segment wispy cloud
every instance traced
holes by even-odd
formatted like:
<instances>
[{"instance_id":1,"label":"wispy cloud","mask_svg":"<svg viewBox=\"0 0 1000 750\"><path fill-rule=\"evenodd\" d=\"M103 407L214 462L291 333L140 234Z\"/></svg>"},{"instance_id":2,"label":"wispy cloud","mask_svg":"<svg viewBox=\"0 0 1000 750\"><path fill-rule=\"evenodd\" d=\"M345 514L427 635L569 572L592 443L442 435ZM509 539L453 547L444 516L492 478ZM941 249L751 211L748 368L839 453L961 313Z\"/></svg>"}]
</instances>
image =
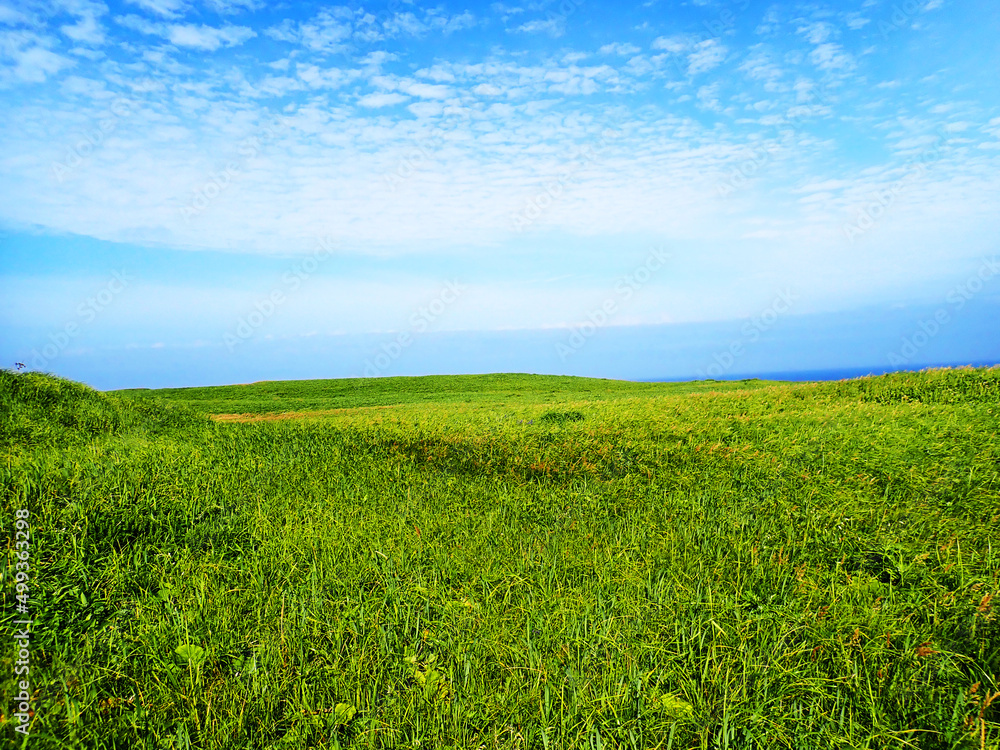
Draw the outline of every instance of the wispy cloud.
<instances>
[{"instance_id":1,"label":"wispy cloud","mask_svg":"<svg viewBox=\"0 0 1000 750\"><path fill-rule=\"evenodd\" d=\"M728 49L716 39L708 39L696 44L694 49L688 56L688 75L696 75L716 68L725 60Z\"/></svg>"},{"instance_id":2,"label":"wispy cloud","mask_svg":"<svg viewBox=\"0 0 1000 750\"><path fill-rule=\"evenodd\" d=\"M516 30L520 32L532 34L537 33L543 33L555 38L562 36L565 32L565 21L560 16L546 19L534 19L518 26Z\"/></svg>"},{"instance_id":3,"label":"wispy cloud","mask_svg":"<svg viewBox=\"0 0 1000 750\"><path fill-rule=\"evenodd\" d=\"M117 20L121 25L146 35L161 37L172 44L182 47L208 51L215 51L222 47L238 46L256 36L256 32L245 26L236 26L229 24L219 27L194 24L152 22L136 15L127 15Z\"/></svg>"},{"instance_id":4,"label":"wispy cloud","mask_svg":"<svg viewBox=\"0 0 1000 750\"><path fill-rule=\"evenodd\" d=\"M129 4L137 6L154 14L166 18L173 19L181 17L189 8L189 3L185 0L126 0Z\"/></svg>"},{"instance_id":5,"label":"wispy cloud","mask_svg":"<svg viewBox=\"0 0 1000 750\"><path fill-rule=\"evenodd\" d=\"M604 45L599 48L599 54L605 55L612 54L622 56L634 56L640 52L642 48L630 43L625 43L616 42Z\"/></svg>"},{"instance_id":6,"label":"wispy cloud","mask_svg":"<svg viewBox=\"0 0 1000 750\"><path fill-rule=\"evenodd\" d=\"M396 93L374 93L363 96L359 100L359 105L368 108L380 108L395 105L407 101L409 97Z\"/></svg>"},{"instance_id":7,"label":"wispy cloud","mask_svg":"<svg viewBox=\"0 0 1000 750\"><path fill-rule=\"evenodd\" d=\"M0 32L0 58L6 63L0 74L0 83L8 86L17 83L44 83L48 78L76 65L75 61L68 57L52 50L55 40L48 36L37 34L30 31L8 30Z\"/></svg>"}]
</instances>

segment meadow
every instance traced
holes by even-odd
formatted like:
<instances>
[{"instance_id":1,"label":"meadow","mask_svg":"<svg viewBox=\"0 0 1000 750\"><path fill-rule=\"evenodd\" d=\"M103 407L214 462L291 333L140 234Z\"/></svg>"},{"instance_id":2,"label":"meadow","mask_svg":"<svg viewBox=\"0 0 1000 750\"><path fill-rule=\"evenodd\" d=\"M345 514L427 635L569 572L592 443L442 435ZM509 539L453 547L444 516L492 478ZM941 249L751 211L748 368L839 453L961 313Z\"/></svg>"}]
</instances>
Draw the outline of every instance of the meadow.
<instances>
[{"instance_id":1,"label":"meadow","mask_svg":"<svg viewBox=\"0 0 1000 750\"><path fill-rule=\"evenodd\" d=\"M1 621L0 682L4 696L14 696L15 522L19 509L29 510L32 716L29 739L15 733L10 698L3 704L0 730L17 748L1000 748L1000 620L996 601L1000 556L1000 368L931 370L827 383L717 382L658 384L522 375L271 382L241 386L104 393L53 376L0 371L0 517L7 542Z\"/></svg>"}]
</instances>

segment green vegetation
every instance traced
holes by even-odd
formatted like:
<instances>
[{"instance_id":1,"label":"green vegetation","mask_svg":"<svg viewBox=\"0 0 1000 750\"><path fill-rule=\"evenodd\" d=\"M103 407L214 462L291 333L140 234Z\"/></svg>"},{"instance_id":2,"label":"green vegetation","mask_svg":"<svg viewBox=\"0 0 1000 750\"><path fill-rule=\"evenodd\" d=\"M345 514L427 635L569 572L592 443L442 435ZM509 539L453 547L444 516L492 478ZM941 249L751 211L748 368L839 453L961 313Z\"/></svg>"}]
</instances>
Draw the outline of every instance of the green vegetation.
<instances>
[{"instance_id":1,"label":"green vegetation","mask_svg":"<svg viewBox=\"0 0 1000 750\"><path fill-rule=\"evenodd\" d=\"M85 385L34 373L15 374L0 369L0 443L14 449L63 446L82 443L101 436L129 434L157 435L172 429L204 423L204 418L185 408L150 400L137 400L126 402L119 398L96 392Z\"/></svg>"},{"instance_id":2,"label":"green vegetation","mask_svg":"<svg viewBox=\"0 0 1000 750\"><path fill-rule=\"evenodd\" d=\"M439 376L297 381L266 381L245 385L149 390L140 389L118 392L126 396L141 396L152 393L173 403L187 405L207 413L229 413L262 414L297 411L311 411L368 406L411 404L482 404L491 408L508 405L559 403L576 400L599 401L635 396L654 396L711 390L726 391L768 385L767 381L709 381L665 384L622 381L564 376L546 376L515 374L495 374L475 376Z\"/></svg>"},{"instance_id":3,"label":"green vegetation","mask_svg":"<svg viewBox=\"0 0 1000 750\"><path fill-rule=\"evenodd\" d=\"M1000 619L997 615L1000 511L1000 368L930 371L820 384L717 383L649 384L518 375L300 382L105 394L47 376L0 373L0 433L3 437L0 517L9 542L2 616L5 634L14 621L13 534L15 511L30 509L33 719L30 748L996 748L1000 739ZM0 690L15 695L13 645L0 653ZM8 700L2 730L14 737Z\"/></svg>"}]
</instances>

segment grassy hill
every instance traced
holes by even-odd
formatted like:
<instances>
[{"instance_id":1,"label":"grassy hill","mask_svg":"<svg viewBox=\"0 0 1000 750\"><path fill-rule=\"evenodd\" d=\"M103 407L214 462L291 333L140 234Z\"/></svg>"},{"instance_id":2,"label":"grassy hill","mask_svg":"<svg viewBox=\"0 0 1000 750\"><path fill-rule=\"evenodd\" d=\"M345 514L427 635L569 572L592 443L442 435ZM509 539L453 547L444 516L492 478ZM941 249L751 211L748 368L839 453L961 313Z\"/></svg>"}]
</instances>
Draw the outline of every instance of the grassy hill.
<instances>
[{"instance_id":1,"label":"grassy hill","mask_svg":"<svg viewBox=\"0 0 1000 750\"><path fill-rule=\"evenodd\" d=\"M7 444L10 448L49 447L78 443L101 436L140 432L156 435L170 429L196 425L205 419L184 407L148 398L129 401L96 391L82 384L34 373L17 374L0 369L0 444Z\"/></svg>"},{"instance_id":2,"label":"grassy hill","mask_svg":"<svg viewBox=\"0 0 1000 750\"><path fill-rule=\"evenodd\" d=\"M563 376L514 374L367 378L327 380L267 381L242 385L163 389L154 391L157 397L212 413L238 412L255 414L386 405L452 403L496 406L563 402L576 400L601 401L615 398L743 389L766 385L766 381L708 381L685 383L650 383ZM151 392L138 389L118 392L127 396L140 396Z\"/></svg>"},{"instance_id":3,"label":"grassy hill","mask_svg":"<svg viewBox=\"0 0 1000 750\"><path fill-rule=\"evenodd\" d=\"M1000 621L996 612L1000 515L1000 368L926 371L831 383L717 383L661 384L519 375L282 382L223 387L104 393L46 376L0 373L0 517L12 539L16 511L30 510L31 548L32 677L36 711L29 747L368 748L996 747L1000 734ZM14 696L12 650L0 655L0 686ZM5 629L16 619L12 585L7 585L2 613Z\"/></svg>"}]
</instances>

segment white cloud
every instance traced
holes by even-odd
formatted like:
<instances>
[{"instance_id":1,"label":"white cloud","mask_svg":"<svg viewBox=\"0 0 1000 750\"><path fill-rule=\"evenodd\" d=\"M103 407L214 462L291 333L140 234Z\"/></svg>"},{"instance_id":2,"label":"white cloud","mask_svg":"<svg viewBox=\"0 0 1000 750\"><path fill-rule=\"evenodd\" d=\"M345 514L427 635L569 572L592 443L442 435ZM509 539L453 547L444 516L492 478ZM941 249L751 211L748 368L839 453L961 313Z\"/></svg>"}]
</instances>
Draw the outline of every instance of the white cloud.
<instances>
[{"instance_id":1,"label":"white cloud","mask_svg":"<svg viewBox=\"0 0 1000 750\"><path fill-rule=\"evenodd\" d=\"M151 22L141 17L133 15L127 15L117 19L118 23L126 27L147 35L163 37L174 45L208 51L213 51L223 47L237 46L257 35L250 27L228 25L220 27L191 24L171 24L159 22Z\"/></svg>"},{"instance_id":2,"label":"white cloud","mask_svg":"<svg viewBox=\"0 0 1000 750\"><path fill-rule=\"evenodd\" d=\"M54 75L66 68L72 67L73 61L41 47L33 47L20 52L16 56L15 75L23 81L32 82L44 82L48 76Z\"/></svg>"},{"instance_id":3,"label":"white cloud","mask_svg":"<svg viewBox=\"0 0 1000 750\"><path fill-rule=\"evenodd\" d=\"M833 112L830 107L818 104L803 104L790 107L787 113L788 120L799 121L803 118L821 117L829 115Z\"/></svg>"},{"instance_id":4,"label":"white cloud","mask_svg":"<svg viewBox=\"0 0 1000 750\"><path fill-rule=\"evenodd\" d=\"M493 2L490 7L493 11L502 17L503 21L506 21L509 17L522 14L526 12L525 7L507 5L501 2Z\"/></svg>"},{"instance_id":5,"label":"white cloud","mask_svg":"<svg viewBox=\"0 0 1000 750\"><path fill-rule=\"evenodd\" d=\"M450 71L439 65L435 65L430 68L426 68L418 70L415 75L441 83L442 82L452 83L456 80L455 75Z\"/></svg>"},{"instance_id":6,"label":"white cloud","mask_svg":"<svg viewBox=\"0 0 1000 750\"><path fill-rule=\"evenodd\" d=\"M293 43L299 43L301 40L301 35L295 22L290 19L286 18L279 25L266 28L263 33L267 36L278 41Z\"/></svg>"},{"instance_id":7,"label":"white cloud","mask_svg":"<svg viewBox=\"0 0 1000 750\"><path fill-rule=\"evenodd\" d=\"M755 33L762 36L767 36L773 34L781 24L781 20L775 7L771 7L767 12L759 25L755 29Z\"/></svg>"},{"instance_id":8,"label":"white cloud","mask_svg":"<svg viewBox=\"0 0 1000 750\"><path fill-rule=\"evenodd\" d=\"M28 25L32 23L31 17L21 11L4 4L0 4L0 24L9 25Z\"/></svg>"},{"instance_id":9,"label":"white cloud","mask_svg":"<svg viewBox=\"0 0 1000 750\"><path fill-rule=\"evenodd\" d=\"M469 11L453 16L441 15L437 9L422 10L422 18L410 11L396 13L386 18L380 18L360 10L356 11L344 6L331 6L322 9L306 22L297 23L286 17L280 24L265 29L263 33L276 40L301 45L314 52L339 53L356 50L357 45L381 42L388 38L404 36L420 37L433 29L446 35L475 26L477 21ZM369 54L369 59L380 54L386 59L395 59L395 55L384 50L378 50Z\"/></svg>"},{"instance_id":10,"label":"white cloud","mask_svg":"<svg viewBox=\"0 0 1000 750\"><path fill-rule=\"evenodd\" d=\"M436 117L442 114L444 106L437 102L415 102L406 108L418 118L425 118Z\"/></svg>"},{"instance_id":11,"label":"white cloud","mask_svg":"<svg viewBox=\"0 0 1000 750\"><path fill-rule=\"evenodd\" d=\"M487 114L494 118L503 119L507 119L513 117L516 113L515 108L510 105L502 103L493 103L487 110Z\"/></svg>"},{"instance_id":12,"label":"white cloud","mask_svg":"<svg viewBox=\"0 0 1000 750\"><path fill-rule=\"evenodd\" d=\"M492 84L488 83L483 83L475 86L472 90L474 94L481 96L498 96L502 94L503 90Z\"/></svg>"},{"instance_id":13,"label":"white cloud","mask_svg":"<svg viewBox=\"0 0 1000 750\"><path fill-rule=\"evenodd\" d=\"M612 54L622 56L633 56L639 53L641 49L635 45L630 43L622 43L617 42L604 45L598 49L599 54L606 55Z\"/></svg>"},{"instance_id":14,"label":"white cloud","mask_svg":"<svg viewBox=\"0 0 1000 750\"><path fill-rule=\"evenodd\" d=\"M165 26L134 14L127 14L114 19L118 24L134 31L148 35L165 35Z\"/></svg>"},{"instance_id":15,"label":"white cloud","mask_svg":"<svg viewBox=\"0 0 1000 750\"><path fill-rule=\"evenodd\" d=\"M846 53L840 45L833 43L823 43L818 46L810 53L809 58L812 63L821 69L829 71L834 70L851 70L856 66L853 57L848 53Z\"/></svg>"},{"instance_id":16,"label":"white cloud","mask_svg":"<svg viewBox=\"0 0 1000 750\"><path fill-rule=\"evenodd\" d=\"M197 26L193 24L174 24L167 30L167 38L174 44L180 47L191 47L211 51L216 50L220 47L235 47L256 36L254 30L246 26L225 26L218 28L211 26Z\"/></svg>"},{"instance_id":17,"label":"white cloud","mask_svg":"<svg viewBox=\"0 0 1000 750\"><path fill-rule=\"evenodd\" d=\"M441 85L435 85L405 81L399 84L398 89L405 93L415 97L427 99L443 99L448 97L451 91L449 87Z\"/></svg>"},{"instance_id":18,"label":"white cloud","mask_svg":"<svg viewBox=\"0 0 1000 750\"><path fill-rule=\"evenodd\" d=\"M131 4L136 5L142 8L167 18L173 19L178 17L188 10L189 4L184 0L126 0Z\"/></svg>"},{"instance_id":19,"label":"white cloud","mask_svg":"<svg viewBox=\"0 0 1000 750\"><path fill-rule=\"evenodd\" d=\"M700 87L697 93L697 98L700 106L705 109L718 112L722 111L719 102L719 90L721 85L719 81L714 82L714 83Z\"/></svg>"},{"instance_id":20,"label":"white cloud","mask_svg":"<svg viewBox=\"0 0 1000 750\"><path fill-rule=\"evenodd\" d=\"M724 61L729 50L716 39L708 39L697 44L692 52L688 56L688 74L693 75L712 70Z\"/></svg>"},{"instance_id":21,"label":"white cloud","mask_svg":"<svg viewBox=\"0 0 1000 750\"><path fill-rule=\"evenodd\" d=\"M683 52L691 48L692 44L691 40L684 36L677 35L668 37L659 37L654 40L650 46L654 49L660 49L675 54Z\"/></svg>"},{"instance_id":22,"label":"white cloud","mask_svg":"<svg viewBox=\"0 0 1000 750\"><path fill-rule=\"evenodd\" d=\"M296 63L296 74L304 83L312 88L321 88L338 89L356 79L360 74L356 71L347 71L336 68L324 68L314 65L302 63Z\"/></svg>"},{"instance_id":23,"label":"white cloud","mask_svg":"<svg viewBox=\"0 0 1000 750\"><path fill-rule=\"evenodd\" d=\"M406 96L396 93L374 93L363 96L359 100L359 105L366 108L381 108L398 104L408 100Z\"/></svg>"},{"instance_id":24,"label":"white cloud","mask_svg":"<svg viewBox=\"0 0 1000 750\"><path fill-rule=\"evenodd\" d=\"M107 6L102 2L95 0L60 0L61 10L73 16L77 19L75 24L65 24L61 26L60 30L64 35L78 43L92 45L102 45L105 41L105 31L99 20L103 16L108 12Z\"/></svg>"},{"instance_id":25,"label":"white cloud","mask_svg":"<svg viewBox=\"0 0 1000 750\"><path fill-rule=\"evenodd\" d=\"M844 180L832 179L819 182L809 183L794 189L793 192L802 193L811 193L827 191L839 191L845 188L852 186L852 182Z\"/></svg>"},{"instance_id":26,"label":"white cloud","mask_svg":"<svg viewBox=\"0 0 1000 750\"><path fill-rule=\"evenodd\" d=\"M345 18L343 14L335 14L329 10L324 9L308 23L300 24L298 34L283 40L288 41L300 41L302 45L314 51L333 53L344 51L348 48L345 42L350 38L353 28L350 20Z\"/></svg>"},{"instance_id":27,"label":"white cloud","mask_svg":"<svg viewBox=\"0 0 1000 750\"><path fill-rule=\"evenodd\" d=\"M237 14L246 11L255 11L264 8L265 4L263 0L205 0L207 6L212 10L220 14L227 15Z\"/></svg>"},{"instance_id":28,"label":"white cloud","mask_svg":"<svg viewBox=\"0 0 1000 750\"><path fill-rule=\"evenodd\" d=\"M765 84L772 84L783 77L784 73L780 66L773 62L770 56L765 50L756 49L739 65L739 70L743 72L751 79L765 82Z\"/></svg>"},{"instance_id":29,"label":"white cloud","mask_svg":"<svg viewBox=\"0 0 1000 750\"><path fill-rule=\"evenodd\" d=\"M410 12L397 13L385 21L384 25L384 29L386 33L392 36L399 35L420 36L427 31L428 27L424 22L417 18L415 14Z\"/></svg>"},{"instance_id":30,"label":"white cloud","mask_svg":"<svg viewBox=\"0 0 1000 750\"><path fill-rule=\"evenodd\" d=\"M562 36L565 32L565 20L561 17L553 17L545 20L537 19L525 23L517 27L517 31L525 33L544 33L554 38Z\"/></svg>"},{"instance_id":31,"label":"white cloud","mask_svg":"<svg viewBox=\"0 0 1000 750\"><path fill-rule=\"evenodd\" d=\"M477 25L477 21L474 15L470 11L466 11L460 14L452 16L432 16L430 23L431 26L437 28L447 35L469 28L473 28Z\"/></svg>"},{"instance_id":32,"label":"white cloud","mask_svg":"<svg viewBox=\"0 0 1000 750\"><path fill-rule=\"evenodd\" d=\"M814 98L814 90L816 85L813 81L804 79L798 79L792 87L796 97L796 102L800 103L809 102Z\"/></svg>"},{"instance_id":33,"label":"white cloud","mask_svg":"<svg viewBox=\"0 0 1000 750\"><path fill-rule=\"evenodd\" d=\"M105 39L105 31L103 27L94 16L89 15L80 18L76 24L62 26L60 30L63 34L77 42L95 45L100 45L104 43Z\"/></svg>"},{"instance_id":34,"label":"white cloud","mask_svg":"<svg viewBox=\"0 0 1000 750\"><path fill-rule=\"evenodd\" d=\"M271 96L281 97L286 96L303 88L303 83L310 83L307 81L285 76L267 76L259 81L256 88L261 93Z\"/></svg>"},{"instance_id":35,"label":"white cloud","mask_svg":"<svg viewBox=\"0 0 1000 750\"><path fill-rule=\"evenodd\" d=\"M17 81L27 83L41 83L65 69L75 65L75 61L52 51L49 47L54 41L49 38L27 31L0 31L0 59L7 59L14 64L5 70L0 70L0 82L7 83Z\"/></svg>"},{"instance_id":36,"label":"white cloud","mask_svg":"<svg viewBox=\"0 0 1000 750\"><path fill-rule=\"evenodd\" d=\"M366 67L376 69L389 62L394 61L399 59L397 55L384 50L375 50L361 58L360 63Z\"/></svg>"},{"instance_id":37,"label":"white cloud","mask_svg":"<svg viewBox=\"0 0 1000 750\"><path fill-rule=\"evenodd\" d=\"M835 28L830 24L826 22L816 22L799 27L796 31L806 37L807 41L812 44L817 45L821 44L829 40L835 33Z\"/></svg>"}]
</instances>

